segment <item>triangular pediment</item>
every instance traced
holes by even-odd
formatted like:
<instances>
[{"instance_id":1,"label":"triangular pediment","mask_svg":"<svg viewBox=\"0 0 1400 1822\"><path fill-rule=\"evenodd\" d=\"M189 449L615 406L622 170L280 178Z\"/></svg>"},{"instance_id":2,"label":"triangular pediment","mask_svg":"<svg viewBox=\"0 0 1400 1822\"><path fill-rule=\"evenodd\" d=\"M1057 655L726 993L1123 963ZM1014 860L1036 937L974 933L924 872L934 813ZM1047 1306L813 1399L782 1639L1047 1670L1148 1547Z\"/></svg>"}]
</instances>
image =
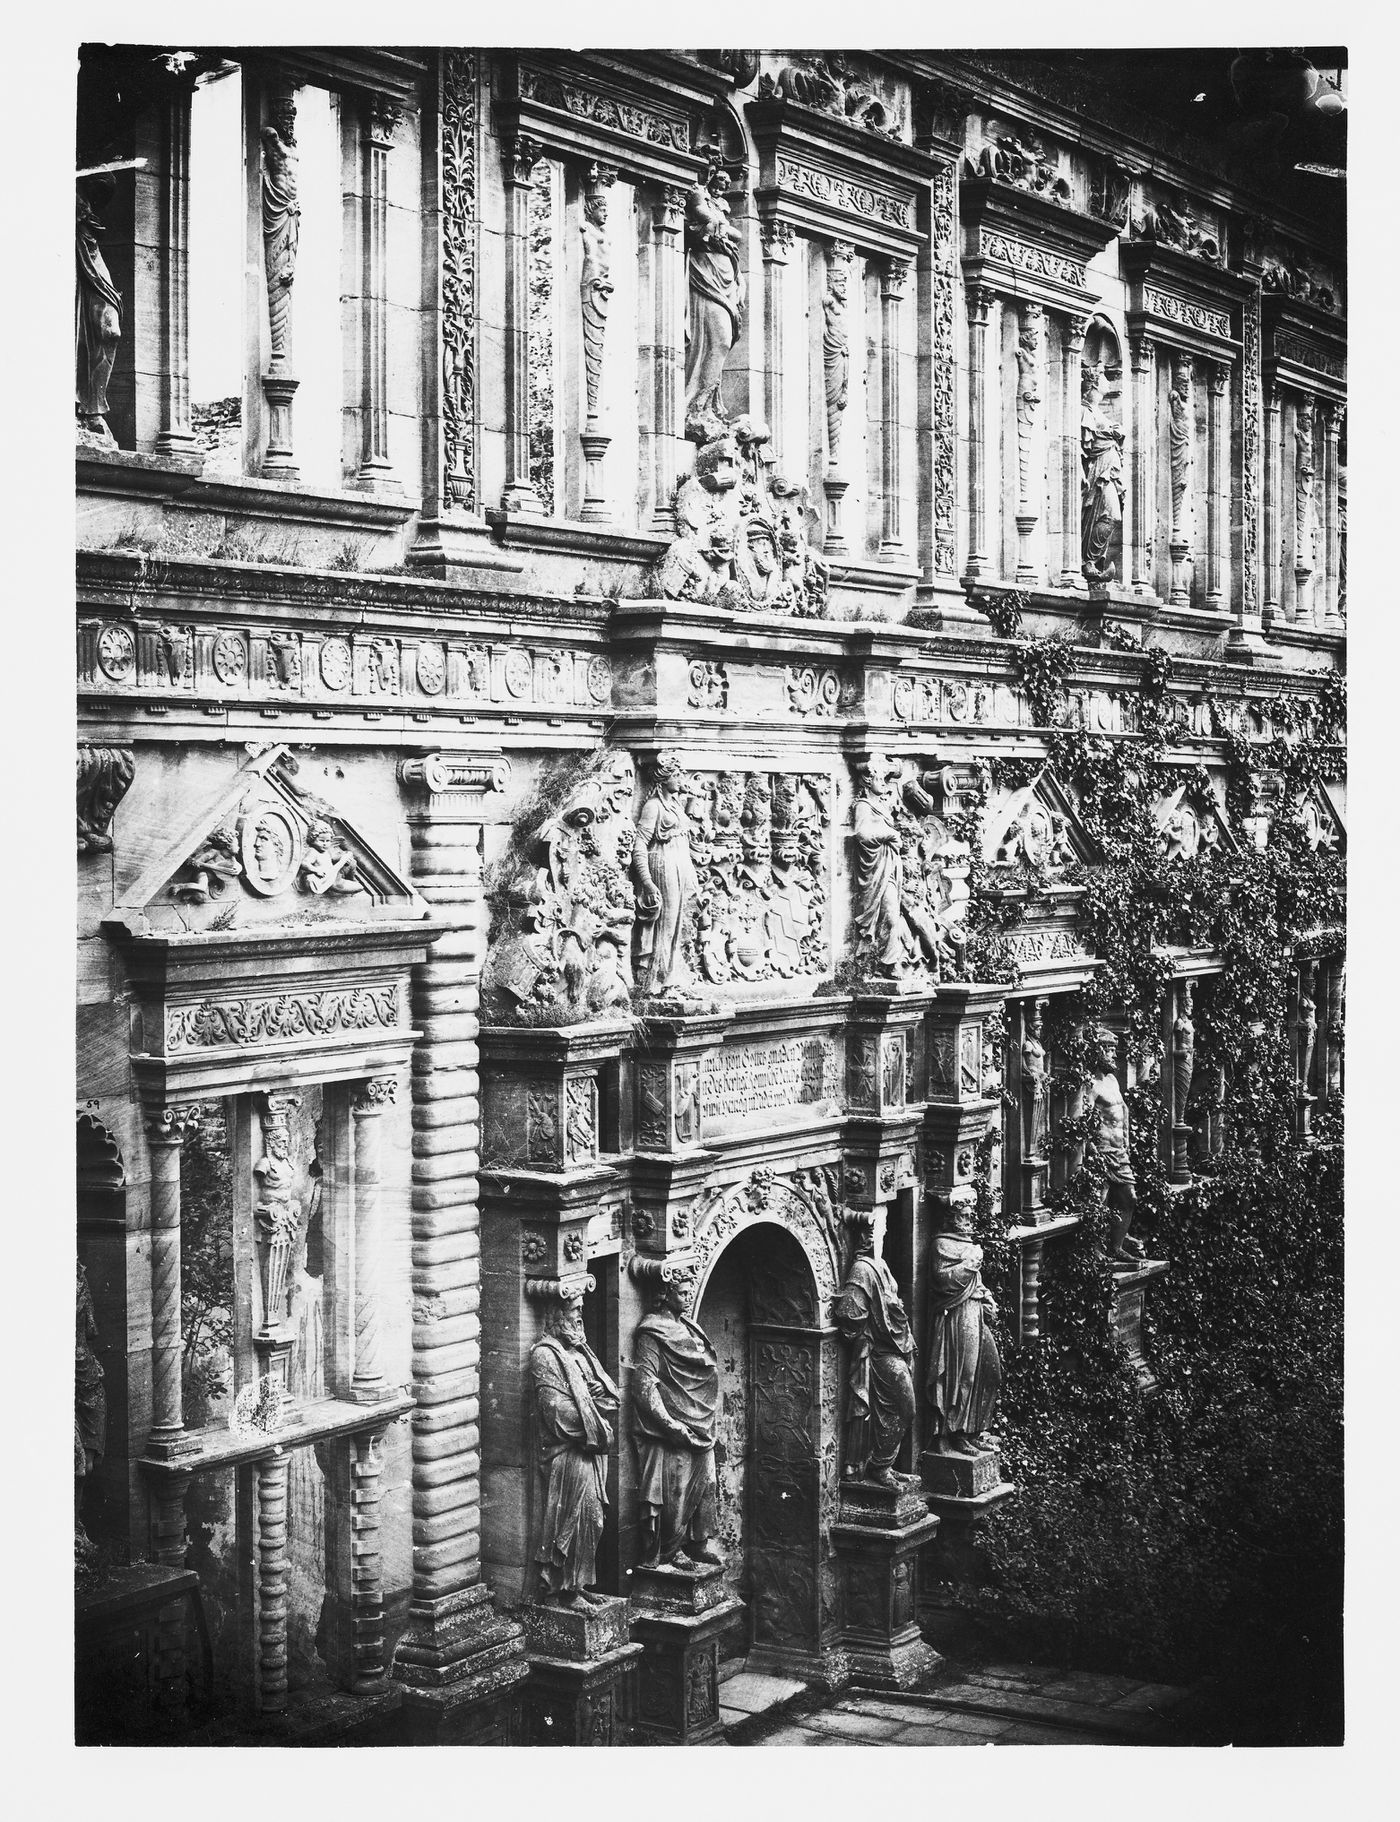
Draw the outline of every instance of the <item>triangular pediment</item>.
<instances>
[{"instance_id":1,"label":"triangular pediment","mask_svg":"<svg viewBox=\"0 0 1400 1822\"><path fill-rule=\"evenodd\" d=\"M1153 808L1153 817L1166 860L1192 860L1214 852L1235 856L1241 851L1238 839L1230 828L1221 805L1212 798L1209 803L1191 800L1188 783L1183 782L1158 796Z\"/></svg>"},{"instance_id":2,"label":"triangular pediment","mask_svg":"<svg viewBox=\"0 0 1400 1822\"><path fill-rule=\"evenodd\" d=\"M280 744L251 758L229 783L207 797L164 851L146 868L113 912L113 920L139 936L351 924L429 916L428 904L364 837L349 818L301 781L298 761Z\"/></svg>"},{"instance_id":3,"label":"triangular pediment","mask_svg":"<svg viewBox=\"0 0 1400 1822\"><path fill-rule=\"evenodd\" d=\"M1347 831L1339 792L1325 783L1318 783L1304 795L1295 815L1295 820L1303 832L1312 851L1345 854L1347 845Z\"/></svg>"},{"instance_id":4,"label":"triangular pediment","mask_svg":"<svg viewBox=\"0 0 1400 1822\"><path fill-rule=\"evenodd\" d=\"M1083 866L1095 864L1102 856L1084 827L1075 802L1048 765L1027 784L993 790L983 818L983 861L1010 880L1023 871L1050 880L1077 873Z\"/></svg>"}]
</instances>

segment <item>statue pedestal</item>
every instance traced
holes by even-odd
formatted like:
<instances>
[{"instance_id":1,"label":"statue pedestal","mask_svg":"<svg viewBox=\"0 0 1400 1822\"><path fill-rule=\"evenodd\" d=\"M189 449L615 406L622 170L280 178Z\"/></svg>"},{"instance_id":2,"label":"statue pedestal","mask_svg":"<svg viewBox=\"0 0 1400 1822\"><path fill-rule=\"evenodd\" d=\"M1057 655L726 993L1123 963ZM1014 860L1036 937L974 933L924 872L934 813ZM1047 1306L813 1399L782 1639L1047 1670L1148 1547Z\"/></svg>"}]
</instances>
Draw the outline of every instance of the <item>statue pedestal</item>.
<instances>
[{"instance_id":1,"label":"statue pedestal","mask_svg":"<svg viewBox=\"0 0 1400 1822\"><path fill-rule=\"evenodd\" d=\"M924 1611L937 1612L947 1605L946 1591L950 1584L974 1585L981 1579L978 1551L987 1518L1015 1489L1003 1479L1000 1457L996 1450L980 1450L974 1455L959 1455L930 1450L922 1453L920 1466L929 1506L941 1521L938 1537L924 1559Z\"/></svg>"},{"instance_id":2,"label":"statue pedestal","mask_svg":"<svg viewBox=\"0 0 1400 1822\"><path fill-rule=\"evenodd\" d=\"M743 1610L743 1602L726 1592L719 1566L681 1567L657 1565L634 1571L631 1637L645 1652L638 1670L638 1699L634 1736L641 1745L695 1745L721 1732L718 1696L718 1640Z\"/></svg>"},{"instance_id":3,"label":"statue pedestal","mask_svg":"<svg viewBox=\"0 0 1400 1822\"><path fill-rule=\"evenodd\" d=\"M1125 1354L1143 1393L1155 1391L1158 1382L1146 1357L1143 1341L1142 1320L1147 1285L1153 1280L1166 1274L1170 1269L1167 1260L1145 1260L1135 1264L1122 1263L1114 1265L1111 1322L1115 1339Z\"/></svg>"},{"instance_id":4,"label":"statue pedestal","mask_svg":"<svg viewBox=\"0 0 1400 1822\"><path fill-rule=\"evenodd\" d=\"M408 1628L394 1654L392 1680L404 1686L403 1714L409 1743L428 1745L508 1745L519 1732L520 1687L529 1675L521 1625L495 1610L487 1584L479 1582L434 1601L410 1604Z\"/></svg>"},{"instance_id":5,"label":"statue pedestal","mask_svg":"<svg viewBox=\"0 0 1400 1822\"><path fill-rule=\"evenodd\" d=\"M870 1687L904 1689L923 1683L942 1660L921 1636L917 1622L919 1553L937 1533L940 1520L930 1513L916 1476L896 1475L897 1487L887 1488L863 1481L843 1483L839 1516L829 1533L841 1564L844 1598L844 1624L840 1642L848 1661L852 1681Z\"/></svg>"},{"instance_id":6,"label":"statue pedestal","mask_svg":"<svg viewBox=\"0 0 1400 1822\"><path fill-rule=\"evenodd\" d=\"M626 1744L633 1711L635 1672L644 1647L629 1640L630 1603L626 1598L602 1597L603 1605L566 1607L533 1605L522 1610L531 1670L524 1701L524 1745L614 1746Z\"/></svg>"}]
</instances>

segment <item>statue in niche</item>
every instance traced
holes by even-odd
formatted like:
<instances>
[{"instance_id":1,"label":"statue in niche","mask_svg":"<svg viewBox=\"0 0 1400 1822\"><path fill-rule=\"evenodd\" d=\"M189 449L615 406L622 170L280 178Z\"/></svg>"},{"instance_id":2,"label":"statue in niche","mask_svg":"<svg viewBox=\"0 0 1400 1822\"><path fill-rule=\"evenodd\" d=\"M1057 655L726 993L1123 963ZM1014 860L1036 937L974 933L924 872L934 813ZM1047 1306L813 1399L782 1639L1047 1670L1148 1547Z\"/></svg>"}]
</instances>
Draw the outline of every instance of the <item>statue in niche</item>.
<instances>
[{"instance_id":1,"label":"statue in niche","mask_svg":"<svg viewBox=\"0 0 1400 1822\"><path fill-rule=\"evenodd\" d=\"M950 1228L935 1235L931 1244L929 1288L930 1332L926 1389L937 1427L931 1446L939 1453L973 1456L995 1445L991 1433L1003 1372L993 1325L997 1315L996 1304L980 1278L984 1250L972 1239L970 1211L960 1205L949 1211Z\"/></svg>"},{"instance_id":2,"label":"statue in niche","mask_svg":"<svg viewBox=\"0 0 1400 1822\"><path fill-rule=\"evenodd\" d=\"M915 1416L912 1364L915 1348L909 1320L888 1264L875 1253L872 1218L857 1216L850 1221L854 1257L834 1307L834 1319L848 1347L846 1380L847 1394L843 1478L868 1481L891 1489L898 1485L893 1467Z\"/></svg>"},{"instance_id":3,"label":"statue in niche","mask_svg":"<svg viewBox=\"0 0 1400 1822\"><path fill-rule=\"evenodd\" d=\"M286 1298L288 1268L299 1225L300 1207L293 1193L295 1174L286 1112L274 1109L263 1118L264 1155L252 1168L258 1183L258 1197L253 1210L263 1254L263 1332L279 1329L287 1319Z\"/></svg>"},{"instance_id":4,"label":"statue in niche","mask_svg":"<svg viewBox=\"0 0 1400 1822\"><path fill-rule=\"evenodd\" d=\"M1035 999L1021 1046L1021 1072L1022 1094L1026 1109L1026 1156L1031 1159L1043 1159L1049 1127L1050 1075L1047 1052L1042 1041L1043 1011L1048 1002L1044 999Z\"/></svg>"},{"instance_id":5,"label":"statue in niche","mask_svg":"<svg viewBox=\"0 0 1400 1822\"><path fill-rule=\"evenodd\" d=\"M636 918L641 927L642 989L655 996L687 984L690 976L683 945L687 910L697 896L698 884L690 850L690 822L682 797L689 781L674 751L662 751L656 758L652 788L637 819L633 864L636 886Z\"/></svg>"},{"instance_id":6,"label":"statue in niche","mask_svg":"<svg viewBox=\"0 0 1400 1822\"><path fill-rule=\"evenodd\" d=\"M1184 1124L1194 1069L1195 1028L1192 1015L1194 990L1193 983L1188 980L1183 984L1177 1016L1173 1024L1172 1055L1173 1102L1176 1123Z\"/></svg>"},{"instance_id":7,"label":"statue in niche","mask_svg":"<svg viewBox=\"0 0 1400 1822\"><path fill-rule=\"evenodd\" d=\"M899 769L882 755L871 755L862 768L854 816L856 856L854 913L857 930L879 972L893 978L909 963L909 948L902 924L903 861L901 832L898 825L893 784Z\"/></svg>"},{"instance_id":8,"label":"statue in niche","mask_svg":"<svg viewBox=\"0 0 1400 1822\"><path fill-rule=\"evenodd\" d=\"M88 1542L82 1521L81 1508L87 1477L94 1472L105 1452L107 1412L104 1370L96 1351L100 1339L90 1287L82 1261L76 1261L75 1406L74 1461L75 1488L74 1523L79 1550L83 1552Z\"/></svg>"},{"instance_id":9,"label":"statue in niche","mask_svg":"<svg viewBox=\"0 0 1400 1822\"><path fill-rule=\"evenodd\" d=\"M352 853L337 834L332 824L323 818L309 824L300 871L301 889L315 897L326 894L347 895L363 892L365 888L358 874Z\"/></svg>"},{"instance_id":10,"label":"statue in niche","mask_svg":"<svg viewBox=\"0 0 1400 1822\"><path fill-rule=\"evenodd\" d=\"M1169 452L1172 502L1171 542L1190 547L1193 541L1194 523L1194 430L1193 365L1191 356L1182 353L1174 360L1169 395Z\"/></svg>"},{"instance_id":11,"label":"statue in niche","mask_svg":"<svg viewBox=\"0 0 1400 1822\"><path fill-rule=\"evenodd\" d=\"M100 250L98 238L102 225L99 212L115 194L115 181L110 172L78 180L76 192L76 281L75 326L76 362L75 397L77 440L83 446L112 450L118 447L106 420L108 405L107 391L122 331L121 298Z\"/></svg>"},{"instance_id":12,"label":"statue in niche","mask_svg":"<svg viewBox=\"0 0 1400 1822\"><path fill-rule=\"evenodd\" d=\"M823 321L823 359L828 458L832 467L838 466L843 416L848 402L850 359L846 321L850 267L854 249L849 244L837 242L828 249L826 257L826 286L822 299Z\"/></svg>"},{"instance_id":13,"label":"statue in niche","mask_svg":"<svg viewBox=\"0 0 1400 1822\"><path fill-rule=\"evenodd\" d=\"M738 335L745 296L745 283L739 260L739 243L730 219L729 178L716 152L706 183L691 186L687 201L688 286L686 392L686 435L701 444L722 433L729 420L721 398L724 365Z\"/></svg>"},{"instance_id":14,"label":"statue in niche","mask_svg":"<svg viewBox=\"0 0 1400 1822\"><path fill-rule=\"evenodd\" d=\"M1017 370L1016 403L1019 500L1026 502L1033 500L1031 468L1036 418L1042 397L1038 378L1042 315L1038 306L1028 306L1022 311L1015 354Z\"/></svg>"},{"instance_id":15,"label":"statue in niche","mask_svg":"<svg viewBox=\"0 0 1400 1822\"><path fill-rule=\"evenodd\" d=\"M1093 1144L1107 1174L1108 1206L1112 1217L1108 1253L1115 1262L1135 1263L1146 1255L1141 1242L1128 1233L1136 1207L1136 1185L1129 1154L1129 1113L1116 1073L1117 1041L1112 1033L1102 1029L1096 1037L1097 1057L1091 1081L1090 1109L1098 1121Z\"/></svg>"},{"instance_id":16,"label":"statue in niche","mask_svg":"<svg viewBox=\"0 0 1400 1822\"><path fill-rule=\"evenodd\" d=\"M586 397L587 431L596 426L605 333L610 300L614 290L610 277L606 227L608 204L607 187L598 177L598 167L590 167L589 181L586 185L580 222L582 253L580 289Z\"/></svg>"},{"instance_id":17,"label":"statue in niche","mask_svg":"<svg viewBox=\"0 0 1400 1822\"><path fill-rule=\"evenodd\" d=\"M666 598L699 601L711 601L725 582L732 579L735 535L738 516L737 490L741 475L739 446L731 434L721 434L709 439L697 453L694 472L679 485L675 502L676 536L657 566L657 586Z\"/></svg>"},{"instance_id":18,"label":"statue in niche","mask_svg":"<svg viewBox=\"0 0 1400 1822\"><path fill-rule=\"evenodd\" d=\"M1303 580L1314 571L1316 560L1317 529L1315 507L1314 419L1312 410L1307 401L1301 401L1297 409L1295 439L1295 503L1296 545L1295 568L1298 576Z\"/></svg>"},{"instance_id":19,"label":"statue in niche","mask_svg":"<svg viewBox=\"0 0 1400 1822\"><path fill-rule=\"evenodd\" d=\"M1311 1095L1312 1067L1318 1027L1318 1016L1316 1000L1318 964L1313 961L1307 963L1300 969L1299 980L1298 1041L1298 1091L1301 1096Z\"/></svg>"},{"instance_id":20,"label":"statue in niche","mask_svg":"<svg viewBox=\"0 0 1400 1822\"><path fill-rule=\"evenodd\" d=\"M613 1426L619 1407L619 1391L587 1343L581 1311L583 1290L573 1289L547 1314L544 1337L532 1348L529 1362L531 1390L529 1457L534 1478L530 1560L536 1576L535 1597L564 1606L602 1604L602 1598L589 1593L597 1579L597 1551L603 1530L609 1453L615 1441Z\"/></svg>"},{"instance_id":21,"label":"statue in niche","mask_svg":"<svg viewBox=\"0 0 1400 1822\"><path fill-rule=\"evenodd\" d=\"M276 97L272 120L261 128L261 212L265 274L269 311L270 353L273 364L284 366L290 356L291 296L299 244L298 159L295 136L295 101L289 89Z\"/></svg>"},{"instance_id":22,"label":"statue in niche","mask_svg":"<svg viewBox=\"0 0 1400 1822\"><path fill-rule=\"evenodd\" d=\"M633 857L631 802L636 777L629 754L613 751L587 769L554 814L546 818L518 848L514 869L495 886L491 945L482 977L483 1001L491 1019L571 1024L630 1004L630 959L634 906L630 875Z\"/></svg>"},{"instance_id":23,"label":"statue in niche","mask_svg":"<svg viewBox=\"0 0 1400 1822\"><path fill-rule=\"evenodd\" d=\"M642 1519L642 1559L645 1565L672 1564L683 1555L695 1564L718 1565L724 1561L713 1541L718 1526L717 1491L714 1451L720 1400L717 1354L702 1328L685 1314L693 1284L689 1276L659 1280L655 1309L640 1322L634 1336L633 1424L638 1456L638 1498Z\"/></svg>"},{"instance_id":24,"label":"statue in niche","mask_svg":"<svg viewBox=\"0 0 1400 1822\"><path fill-rule=\"evenodd\" d=\"M1099 363L1086 363L1082 369L1081 449L1082 480L1081 544L1083 573L1090 582L1111 583L1117 574L1108 553L1121 528L1126 492L1122 463L1124 431L1108 417L1103 405L1104 371Z\"/></svg>"}]
</instances>

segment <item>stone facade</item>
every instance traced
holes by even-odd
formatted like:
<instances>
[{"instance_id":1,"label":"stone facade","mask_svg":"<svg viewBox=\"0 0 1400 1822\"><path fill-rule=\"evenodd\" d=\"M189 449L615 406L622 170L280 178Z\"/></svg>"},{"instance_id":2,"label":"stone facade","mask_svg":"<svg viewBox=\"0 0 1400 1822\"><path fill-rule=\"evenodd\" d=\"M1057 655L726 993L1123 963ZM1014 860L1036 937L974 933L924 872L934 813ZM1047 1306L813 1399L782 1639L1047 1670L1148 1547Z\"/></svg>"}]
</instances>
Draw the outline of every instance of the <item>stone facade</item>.
<instances>
[{"instance_id":1,"label":"stone facade","mask_svg":"<svg viewBox=\"0 0 1400 1822\"><path fill-rule=\"evenodd\" d=\"M1059 1236L1048 1133L1083 1110L1050 1093L1042 1017L1100 967L1076 912L1095 847L1046 759L1046 709L1003 632L1068 640L1055 718L1120 743L1140 739L1140 647L1169 652L1168 759L1209 786L1158 805L1167 852L1270 839L1271 802L1233 828L1223 780L1228 743L1272 735L1269 701L1304 702L1345 665L1345 262L1336 228L1298 192L1223 177L1185 130L1130 141L1113 114L1073 116L1021 64L926 56L356 50L222 56L90 48L79 91L80 182L78 440L78 1239L107 1378L107 1440L81 1491L87 1532L132 1559L193 1571L238 1725L469 1743L704 1739L718 1727L717 1664L729 1652L816 1680L914 1681L933 1655L918 1637L918 1566L1010 1494L993 1451L943 1456L921 1369L890 1492L843 1484L847 1350L833 1312L862 1228L891 1269L920 1350L929 1331L933 1244L968 1212L981 1147L1022 1249L1022 1307L1003 1313L1003 1347L1035 1343L1042 1250ZM589 1348L622 1392L596 1557L609 1624L565 1626L535 1606L531 1359L552 1308L579 1301ZM633 1410L639 1324L671 1281L719 1363L718 1565L646 1568ZM1208 1083L1187 1052L1219 957L1180 950L1165 1027L1173 1181L1188 1185ZM1305 962L1294 989L1300 1133L1340 1083L1343 969ZM1030 868L1037 896L1014 934L1016 984L977 983L966 964L969 893L1012 891ZM183 1726L196 1631L160 1590L149 1597L163 1726ZM191 222L217 205L244 288L234 329L209 306L220 266ZM1112 1321L1144 1385L1145 1264L1120 1275ZM243 221L191 178L243 148L250 177ZM1345 841L1341 764L1305 809L1318 844ZM1024 761L1026 784L988 793L989 760ZM1144 1079L1125 1041L1113 1080ZM220 356L230 396L199 391Z\"/></svg>"}]
</instances>

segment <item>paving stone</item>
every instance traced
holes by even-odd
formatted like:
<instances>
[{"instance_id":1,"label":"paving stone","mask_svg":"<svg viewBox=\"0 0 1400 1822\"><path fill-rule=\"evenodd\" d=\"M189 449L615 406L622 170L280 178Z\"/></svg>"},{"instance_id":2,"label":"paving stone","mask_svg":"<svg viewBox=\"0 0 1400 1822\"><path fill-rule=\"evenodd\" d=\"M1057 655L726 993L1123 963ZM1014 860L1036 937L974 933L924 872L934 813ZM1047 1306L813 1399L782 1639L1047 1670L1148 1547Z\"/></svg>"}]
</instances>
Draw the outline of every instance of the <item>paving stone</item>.
<instances>
[{"instance_id":1,"label":"paving stone","mask_svg":"<svg viewBox=\"0 0 1400 1822\"><path fill-rule=\"evenodd\" d=\"M988 1738L1014 1724L1010 1718L994 1718L931 1710L924 1705L873 1696L858 1694L845 1697L833 1712L858 1713L892 1720L908 1726L947 1729L961 1733L976 1733Z\"/></svg>"},{"instance_id":2,"label":"paving stone","mask_svg":"<svg viewBox=\"0 0 1400 1822\"><path fill-rule=\"evenodd\" d=\"M720 1683L721 1707L738 1710L746 1714L759 1713L802 1692L807 1686L799 1680L746 1672L741 1672Z\"/></svg>"},{"instance_id":3,"label":"paving stone","mask_svg":"<svg viewBox=\"0 0 1400 1822\"><path fill-rule=\"evenodd\" d=\"M1036 1686L1056 1679L1064 1674L1058 1667L1046 1665L990 1663L975 1669L968 1669L963 1674L970 1680L989 1680L1006 1679L1011 1685L1030 1684Z\"/></svg>"},{"instance_id":4,"label":"paving stone","mask_svg":"<svg viewBox=\"0 0 1400 1822\"><path fill-rule=\"evenodd\" d=\"M1150 1683L1137 1686L1126 1695L1109 1704L1113 1712L1134 1712L1149 1711L1164 1713L1179 1704L1188 1692L1184 1687Z\"/></svg>"},{"instance_id":5,"label":"paving stone","mask_svg":"<svg viewBox=\"0 0 1400 1822\"><path fill-rule=\"evenodd\" d=\"M799 1747L818 1746L843 1743L840 1736L813 1731L799 1726L785 1726L759 1740L731 1742L736 1745L752 1745L764 1747Z\"/></svg>"},{"instance_id":6,"label":"paving stone","mask_svg":"<svg viewBox=\"0 0 1400 1822\"><path fill-rule=\"evenodd\" d=\"M1017 1724L997 1738L993 1743L999 1745L1026 1744L1051 1745L1106 1745L1102 1737L1089 1733L1077 1733L1069 1729L1037 1727L1031 1724Z\"/></svg>"},{"instance_id":7,"label":"paving stone","mask_svg":"<svg viewBox=\"0 0 1400 1822\"><path fill-rule=\"evenodd\" d=\"M1045 1696L1061 1698L1083 1703L1107 1705L1120 1699L1138 1686L1136 1678L1084 1673L1064 1674L1041 1686L1040 1693Z\"/></svg>"},{"instance_id":8,"label":"paving stone","mask_svg":"<svg viewBox=\"0 0 1400 1822\"><path fill-rule=\"evenodd\" d=\"M907 1715L896 1721L875 1715L848 1712L833 1709L803 1717L802 1726L836 1734L854 1741L882 1741L890 1738L908 1724Z\"/></svg>"},{"instance_id":9,"label":"paving stone","mask_svg":"<svg viewBox=\"0 0 1400 1822\"><path fill-rule=\"evenodd\" d=\"M920 1725L907 1728L884 1743L891 1746L961 1747L988 1746L999 1742L986 1734L963 1732L940 1726Z\"/></svg>"}]
</instances>

